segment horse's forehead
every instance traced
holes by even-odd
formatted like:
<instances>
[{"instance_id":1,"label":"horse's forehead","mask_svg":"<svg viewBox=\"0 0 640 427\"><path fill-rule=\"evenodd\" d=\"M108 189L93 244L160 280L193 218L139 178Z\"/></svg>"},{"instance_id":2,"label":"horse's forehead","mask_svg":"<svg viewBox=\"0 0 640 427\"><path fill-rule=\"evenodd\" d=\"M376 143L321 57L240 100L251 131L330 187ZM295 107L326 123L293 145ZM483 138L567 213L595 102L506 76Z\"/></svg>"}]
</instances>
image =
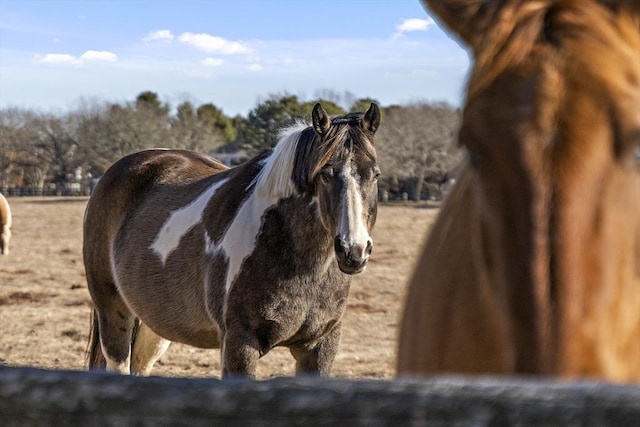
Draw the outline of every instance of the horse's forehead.
<instances>
[{"instance_id":1,"label":"horse's forehead","mask_svg":"<svg viewBox=\"0 0 640 427\"><path fill-rule=\"evenodd\" d=\"M333 155L330 162L333 167L343 169L347 168L355 173L362 169L373 168L377 163L377 157L374 148L368 142L365 144L354 144L349 142L341 144Z\"/></svg>"}]
</instances>

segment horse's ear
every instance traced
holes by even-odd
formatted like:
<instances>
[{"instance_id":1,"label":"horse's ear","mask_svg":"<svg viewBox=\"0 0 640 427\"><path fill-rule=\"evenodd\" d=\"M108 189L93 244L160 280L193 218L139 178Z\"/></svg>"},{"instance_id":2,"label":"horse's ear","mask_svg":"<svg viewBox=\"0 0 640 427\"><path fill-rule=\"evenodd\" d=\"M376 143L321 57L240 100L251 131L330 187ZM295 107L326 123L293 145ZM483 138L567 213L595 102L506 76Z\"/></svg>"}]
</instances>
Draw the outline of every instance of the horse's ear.
<instances>
[{"instance_id":1,"label":"horse's ear","mask_svg":"<svg viewBox=\"0 0 640 427\"><path fill-rule=\"evenodd\" d=\"M431 11L430 15L438 19L447 27L452 31L468 46L473 48L481 38L486 28L489 24L490 13L495 7L499 7L503 4L508 4L509 1L494 2L483 0L421 0L427 12Z\"/></svg>"},{"instance_id":2,"label":"horse's ear","mask_svg":"<svg viewBox=\"0 0 640 427\"><path fill-rule=\"evenodd\" d=\"M313 108L312 115L312 120L313 126L316 132L323 138L328 132L331 126L331 121L328 115L322 107L320 103L316 103Z\"/></svg>"},{"instance_id":3,"label":"horse's ear","mask_svg":"<svg viewBox=\"0 0 640 427\"><path fill-rule=\"evenodd\" d=\"M363 119L363 128L372 134L374 134L378 129L380 124L381 116L380 110L377 104L371 103L369 108L366 112Z\"/></svg>"}]
</instances>

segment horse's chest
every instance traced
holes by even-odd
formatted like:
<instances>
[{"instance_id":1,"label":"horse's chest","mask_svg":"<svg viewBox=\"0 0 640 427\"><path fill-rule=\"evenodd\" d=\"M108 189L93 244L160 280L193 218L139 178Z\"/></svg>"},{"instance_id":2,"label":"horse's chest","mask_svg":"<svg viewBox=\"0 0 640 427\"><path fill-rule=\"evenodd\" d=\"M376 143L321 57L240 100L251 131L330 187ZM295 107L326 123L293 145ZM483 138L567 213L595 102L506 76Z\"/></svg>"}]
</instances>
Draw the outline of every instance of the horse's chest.
<instances>
[{"instance_id":1,"label":"horse's chest","mask_svg":"<svg viewBox=\"0 0 640 427\"><path fill-rule=\"evenodd\" d=\"M251 324L263 349L267 350L276 346L303 343L315 340L327 334L340 319L345 311L350 283L349 278L339 273L326 277L321 281L294 280L286 283L270 284L265 282L262 287L254 282L252 287L243 288L242 285L235 287L228 300L227 313L227 324L231 317L241 318Z\"/></svg>"}]
</instances>

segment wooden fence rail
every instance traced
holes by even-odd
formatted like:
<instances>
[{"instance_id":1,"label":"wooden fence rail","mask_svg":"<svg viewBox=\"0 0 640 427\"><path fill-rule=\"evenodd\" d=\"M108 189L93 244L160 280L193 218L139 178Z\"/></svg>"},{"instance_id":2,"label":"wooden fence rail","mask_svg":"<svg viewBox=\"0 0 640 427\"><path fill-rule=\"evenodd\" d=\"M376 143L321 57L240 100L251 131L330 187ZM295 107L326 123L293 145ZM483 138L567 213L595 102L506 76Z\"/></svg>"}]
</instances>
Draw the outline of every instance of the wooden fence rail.
<instances>
[{"instance_id":1,"label":"wooden fence rail","mask_svg":"<svg viewBox=\"0 0 640 427\"><path fill-rule=\"evenodd\" d=\"M69 425L104 426L160 426L247 426L321 425L374 426L593 426L640 426L640 387L591 382L561 383L541 380L521 379L442 377L421 380L405 379L386 381L304 378L278 378L265 381L170 378L155 377L141 378L72 371L53 371L29 368L0 367L0 424L4 426Z\"/></svg>"}]
</instances>

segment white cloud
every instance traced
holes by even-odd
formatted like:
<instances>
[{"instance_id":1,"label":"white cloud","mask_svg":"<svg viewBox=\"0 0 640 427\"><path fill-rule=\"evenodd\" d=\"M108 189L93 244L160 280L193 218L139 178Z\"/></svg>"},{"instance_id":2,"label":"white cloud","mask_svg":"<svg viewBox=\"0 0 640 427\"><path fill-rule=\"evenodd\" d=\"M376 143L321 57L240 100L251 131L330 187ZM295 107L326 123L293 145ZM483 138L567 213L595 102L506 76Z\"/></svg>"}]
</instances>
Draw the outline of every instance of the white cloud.
<instances>
[{"instance_id":1,"label":"white cloud","mask_svg":"<svg viewBox=\"0 0 640 427\"><path fill-rule=\"evenodd\" d=\"M433 24L433 20L429 19L419 19L411 18L413 19L408 19L404 21L396 27L396 30L400 32L419 31L425 31L429 25Z\"/></svg>"},{"instance_id":2,"label":"white cloud","mask_svg":"<svg viewBox=\"0 0 640 427\"><path fill-rule=\"evenodd\" d=\"M153 31L148 33L142 40L144 42L152 42L156 41L165 42L173 42L174 36L170 30L159 30Z\"/></svg>"},{"instance_id":3,"label":"white cloud","mask_svg":"<svg viewBox=\"0 0 640 427\"><path fill-rule=\"evenodd\" d=\"M57 54L35 55L35 61L43 64L60 65L71 65L78 66L83 64L87 61L117 62L118 58L117 55L111 52L105 51L88 50L79 57L68 54Z\"/></svg>"},{"instance_id":4,"label":"white cloud","mask_svg":"<svg viewBox=\"0 0 640 427\"><path fill-rule=\"evenodd\" d=\"M5 64L24 64L24 54L2 52L0 80L7 81L0 97L0 106L19 104L50 106L71 103L79 97L94 95L117 101L130 98L131 93L138 93L151 85L162 97L184 92L195 94L201 99L211 99L229 115L245 114L255 107L258 96L286 91L305 99L317 89L331 88L338 92L349 91L359 97L376 97L383 105L400 104L416 99L443 100L456 105L463 99L465 75L469 57L454 41L442 34L442 41L436 37L415 37L415 35L441 34L434 24L425 31L405 33L407 39L391 40L390 36L402 19L387 28L386 38L308 39L303 37L286 40L251 40L246 42L253 50L251 54L229 55L199 51L177 40L182 31L174 34L173 49L166 52L167 45L159 53L140 41L147 31L138 34L138 42L125 56L118 48L118 62L99 62L80 59L82 53L97 46L88 45L79 51L53 48L60 45L49 45L51 49L41 51L40 62L31 54L29 67L7 78L5 69L12 71ZM53 56L44 57L46 53L71 54L55 61ZM53 70L47 79L38 79L44 69ZM23 82L28 78L35 83L25 89ZM98 75L105 84L95 86ZM224 60L223 66L214 66L218 61L209 60ZM94 50L111 49L105 45ZM375 44L376 48L372 53L370 47Z\"/></svg>"},{"instance_id":5,"label":"white cloud","mask_svg":"<svg viewBox=\"0 0 640 427\"><path fill-rule=\"evenodd\" d=\"M64 65L78 65L82 63L82 61L69 54L47 54L43 56L36 56L36 61L47 64Z\"/></svg>"},{"instance_id":6,"label":"white cloud","mask_svg":"<svg viewBox=\"0 0 640 427\"><path fill-rule=\"evenodd\" d=\"M403 37L405 32L421 31L425 31L435 22L431 19L422 19L413 18L405 20L396 27L396 31L391 38L397 39Z\"/></svg>"},{"instance_id":7,"label":"white cloud","mask_svg":"<svg viewBox=\"0 0 640 427\"><path fill-rule=\"evenodd\" d=\"M181 42L207 52L213 52L221 54L244 54L252 52L249 48L238 42L227 40L223 38L203 33L194 34L194 33L187 32L180 35L178 39Z\"/></svg>"},{"instance_id":8,"label":"white cloud","mask_svg":"<svg viewBox=\"0 0 640 427\"><path fill-rule=\"evenodd\" d=\"M117 54L111 52L105 51L89 50L82 54L80 58L85 60L92 61L101 61L114 62L118 60Z\"/></svg>"},{"instance_id":9,"label":"white cloud","mask_svg":"<svg viewBox=\"0 0 640 427\"><path fill-rule=\"evenodd\" d=\"M203 65L213 67L217 67L221 66L224 62L224 60L219 58L213 58L209 57L211 58L207 58L201 62Z\"/></svg>"}]
</instances>

